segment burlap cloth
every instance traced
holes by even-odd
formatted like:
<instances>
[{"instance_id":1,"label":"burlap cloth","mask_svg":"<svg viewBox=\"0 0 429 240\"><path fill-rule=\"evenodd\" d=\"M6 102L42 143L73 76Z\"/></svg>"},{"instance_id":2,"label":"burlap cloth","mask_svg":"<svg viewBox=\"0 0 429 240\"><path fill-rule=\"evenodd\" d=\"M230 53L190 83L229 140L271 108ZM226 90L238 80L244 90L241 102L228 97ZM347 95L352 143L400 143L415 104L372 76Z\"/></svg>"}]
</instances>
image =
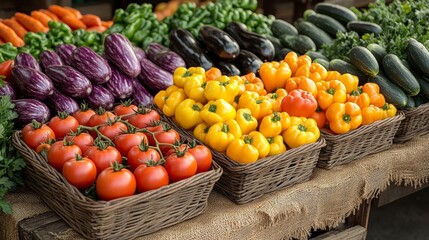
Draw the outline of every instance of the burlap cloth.
<instances>
[{"instance_id":1,"label":"burlap cloth","mask_svg":"<svg viewBox=\"0 0 429 240\"><path fill-rule=\"evenodd\" d=\"M259 239L288 239L292 237L306 239L312 228L323 229L336 226L357 209L362 202L377 195L391 183L415 187L427 182L429 174L429 158L427 154L429 143L429 134L412 140L404 144L394 144L389 150L376 154L371 155L343 166L339 166L330 170L316 169L310 181L273 193L253 202L243 205L236 205L215 191L210 195L207 209L203 214L192 219L138 239ZM27 190L7 195L7 199L13 206L14 213L10 216L0 215L0 239L18 239L17 224L20 220L49 210L32 191ZM58 239L83 239L75 231L69 230L57 236Z\"/></svg>"}]
</instances>

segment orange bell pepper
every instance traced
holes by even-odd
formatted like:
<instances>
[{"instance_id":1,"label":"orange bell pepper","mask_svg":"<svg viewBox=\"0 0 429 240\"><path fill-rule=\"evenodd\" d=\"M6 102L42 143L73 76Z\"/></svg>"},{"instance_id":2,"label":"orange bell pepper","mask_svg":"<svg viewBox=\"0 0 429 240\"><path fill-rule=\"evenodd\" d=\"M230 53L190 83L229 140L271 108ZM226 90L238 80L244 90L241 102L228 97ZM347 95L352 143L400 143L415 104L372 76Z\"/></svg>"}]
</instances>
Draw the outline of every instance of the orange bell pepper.
<instances>
[{"instance_id":1,"label":"orange bell pepper","mask_svg":"<svg viewBox=\"0 0 429 240\"><path fill-rule=\"evenodd\" d=\"M327 71L325 67L324 67L318 63L312 63L310 67L310 74L309 78L315 82L318 82L326 79L327 75Z\"/></svg>"},{"instance_id":2,"label":"orange bell pepper","mask_svg":"<svg viewBox=\"0 0 429 240\"><path fill-rule=\"evenodd\" d=\"M311 60L311 58L307 55L302 55L298 57L298 68L293 76L296 77L301 76L310 77Z\"/></svg>"},{"instance_id":3,"label":"orange bell pepper","mask_svg":"<svg viewBox=\"0 0 429 240\"><path fill-rule=\"evenodd\" d=\"M347 102L353 102L357 104L362 109L369 106L370 104L370 98L368 94L363 92L362 93L362 88L359 88L354 90L349 94L347 96Z\"/></svg>"},{"instance_id":4,"label":"orange bell pepper","mask_svg":"<svg viewBox=\"0 0 429 240\"><path fill-rule=\"evenodd\" d=\"M207 81L214 80L222 76L222 72L220 71L221 70L215 67L213 67L211 68L205 72L206 80Z\"/></svg>"},{"instance_id":5,"label":"orange bell pepper","mask_svg":"<svg viewBox=\"0 0 429 240\"><path fill-rule=\"evenodd\" d=\"M285 87L286 91L289 92L296 89L300 89L306 91L310 93L315 97L317 96L317 88L316 84L312 79L302 76L298 77L292 77L287 80Z\"/></svg>"},{"instance_id":6,"label":"orange bell pepper","mask_svg":"<svg viewBox=\"0 0 429 240\"><path fill-rule=\"evenodd\" d=\"M259 70L259 73L264 84L264 86L267 91L268 92L272 92L278 88L282 88L285 86L287 79L289 79L290 78L292 74L291 70L286 62L266 62L261 65L261 66Z\"/></svg>"},{"instance_id":7,"label":"orange bell pepper","mask_svg":"<svg viewBox=\"0 0 429 240\"><path fill-rule=\"evenodd\" d=\"M276 112L280 112L281 110L281 105L283 98L287 95L287 91L285 89L281 88L278 88L275 93L270 93L266 95L267 99L271 101L272 105L272 111Z\"/></svg>"},{"instance_id":8,"label":"orange bell pepper","mask_svg":"<svg viewBox=\"0 0 429 240\"><path fill-rule=\"evenodd\" d=\"M338 79L340 81L345 85L347 91L346 91L349 95L354 89L355 91L358 87L359 81L358 77L355 76L347 73L346 74L342 74Z\"/></svg>"},{"instance_id":9,"label":"orange bell pepper","mask_svg":"<svg viewBox=\"0 0 429 240\"><path fill-rule=\"evenodd\" d=\"M320 129L324 128L326 124L326 115L325 111L323 111L319 106L314 113L308 117L314 119L316 121L317 125Z\"/></svg>"},{"instance_id":10,"label":"orange bell pepper","mask_svg":"<svg viewBox=\"0 0 429 240\"><path fill-rule=\"evenodd\" d=\"M371 105L362 109L361 108L362 120L362 125L365 125L370 124L376 121L384 119L383 118L383 114L384 116L383 110L378 107L374 106L375 105Z\"/></svg>"},{"instance_id":11,"label":"orange bell pepper","mask_svg":"<svg viewBox=\"0 0 429 240\"><path fill-rule=\"evenodd\" d=\"M317 97L317 101L319 105L319 106L322 110L326 110L331 104L336 103L342 103L346 102L347 95L346 94L346 87L338 80L333 80L328 82L324 81L317 82L316 85L318 89Z\"/></svg>"},{"instance_id":12,"label":"orange bell pepper","mask_svg":"<svg viewBox=\"0 0 429 240\"><path fill-rule=\"evenodd\" d=\"M365 83L362 88L362 90L363 92L368 94L370 98L370 104L374 105L378 107L382 107L386 104L384 96L380 93L380 92L378 84L374 83Z\"/></svg>"},{"instance_id":13,"label":"orange bell pepper","mask_svg":"<svg viewBox=\"0 0 429 240\"><path fill-rule=\"evenodd\" d=\"M252 116L254 116L258 121L260 120L264 117L271 114L272 112L272 103L267 98L266 100L266 96L260 96L255 92L245 91L240 97L239 99L237 108L239 109L243 108L247 108L251 110Z\"/></svg>"},{"instance_id":14,"label":"orange bell pepper","mask_svg":"<svg viewBox=\"0 0 429 240\"><path fill-rule=\"evenodd\" d=\"M255 73L252 72L240 77L244 80L244 82L245 90L250 91L256 92L261 96L267 95L267 91L265 90L263 81L260 78L256 77Z\"/></svg>"},{"instance_id":15,"label":"orange bell pepper","mask_svg":"<svg viewBox=\"0 0 429 240\"><path fill-rule=\"evenodd\" d=\"M327 75L325 79L325 81L338 80L339 80L339 79L341 75L341 73L337 71L327 71Z\"/></svg>"},{"instance_id":16,"label":"orange bell pepper","mask_svg":"<svg viewBox=\"0 0 429 240\"><path fill-rule=\"evenodd\" d=\"M351 130L358 128L362 123L362 119L361 110L357 104L349 102L345 103L337 103L339 102L331 104L326 111L326 117L329 122L330 131L331 129L334 133L341 134L346 133Z\"/></svg>"},{"instance_id":17,"label":"orange bell pepper","mask_svg":"<svg viewBox=\"0 0 429 240\"><path fill-rule=\"evenodd\" d=\"M292 72L294 75L298 68L298 56L296 52L290 51L285 57L283 61L287 63L289 66Z\"/></svg>"}]
</instances>

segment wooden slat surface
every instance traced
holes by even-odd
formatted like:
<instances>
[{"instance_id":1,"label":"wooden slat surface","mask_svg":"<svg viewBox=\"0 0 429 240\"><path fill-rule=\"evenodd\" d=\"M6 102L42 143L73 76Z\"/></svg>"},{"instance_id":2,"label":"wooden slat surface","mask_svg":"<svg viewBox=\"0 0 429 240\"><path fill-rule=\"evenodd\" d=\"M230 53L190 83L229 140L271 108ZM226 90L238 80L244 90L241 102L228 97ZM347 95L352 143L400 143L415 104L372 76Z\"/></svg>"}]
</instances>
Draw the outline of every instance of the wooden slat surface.
<instances>
[{"instance_id":1,"label":"wooden slat surface","mask_svg":"<svg viewBox=\"0 0 429 240\"><path fill-rule=\"evenodd\" d=\"M361 226L355 226L353 227L341 230L334 230L321 235L317 237L310 239L313 240L364 240L366 237L367 232L365 228Z\"/></svg>"}]
</instances>

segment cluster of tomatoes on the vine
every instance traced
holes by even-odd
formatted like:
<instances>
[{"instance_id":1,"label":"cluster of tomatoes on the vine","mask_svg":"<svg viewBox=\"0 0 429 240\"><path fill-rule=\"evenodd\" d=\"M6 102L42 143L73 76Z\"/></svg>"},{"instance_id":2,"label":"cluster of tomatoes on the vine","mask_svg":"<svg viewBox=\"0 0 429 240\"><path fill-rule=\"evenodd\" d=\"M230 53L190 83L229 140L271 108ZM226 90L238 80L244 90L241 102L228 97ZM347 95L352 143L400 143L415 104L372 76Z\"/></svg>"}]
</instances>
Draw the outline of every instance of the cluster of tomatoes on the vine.
<instances>
[{"instance_id":1,"label":"cluster of tomatoes on the vine","mask_svg":"<svg viewBox=\"0 0 429 240\"><path fill-rule=\"evenodd\" d=\"M122 103L114 108L113 112L100 108L95 111L84 105L72 115L61 113L54 117L46 124L35 121L26 125L22 131L22 138L29 147L37 152L45 155L49 164L61 173L70 184L83 191L95 185L95 189L98 199L105 200L110 200L146 191L153 190L177 181L188 178L198 173L210 170L212 163L212 155L208 148L190 141L186 144L182 143L179 133L164 123L160 122L161 117L158 112L149 108L139 107L129 103Z\"/></svg>"}]
</instances>

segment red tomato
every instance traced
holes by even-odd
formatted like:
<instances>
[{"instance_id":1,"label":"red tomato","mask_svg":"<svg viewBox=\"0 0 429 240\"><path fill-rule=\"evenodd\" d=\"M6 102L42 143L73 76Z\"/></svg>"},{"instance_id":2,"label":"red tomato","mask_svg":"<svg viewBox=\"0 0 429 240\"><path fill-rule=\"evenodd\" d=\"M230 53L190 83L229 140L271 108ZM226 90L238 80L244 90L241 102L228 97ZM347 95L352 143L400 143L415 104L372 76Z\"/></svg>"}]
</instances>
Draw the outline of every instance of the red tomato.
<instances>
[{"instance_id":1,"label":"red tomato","mask_svg":"<svg viewBox=\"0 0 429 240\"><path fill-rule=\"evenodd\" d=\"M134 172L137 184L137 192L142 192L157 189L163 186L165 186L169 184L169 179L168 174L166 170L163 166L159 165L155 166L148 166L144 164L137 167Z\"/></svg>"},{"instance_id":2,"label":"red tomato","mask_svg":"<svg viewBox=\"0 0 429 240\"><path fill-rule=\"evenodd\" d=\"M308 92L304 91L300 89L296 89L289 92L287 96L282 99L281 108L282 111L287 112L290 116L305 117L307 118L316 111L318 105L316 100L312 94Z\"/></svg>"},{"instance_id":3,"label":"red tomato","mask_svg":"<svg viewBox=\"0 0 429 240\"><path fill-rule=\"evenodd\" d=\"M72 135L66 135L64 139L68 141L72 141L81 148L82 152L85 153L87 149L91 146L93 146L94 141L93 137L89 134L84 132L81 132L80 134L76 136Z\"/></svg>"},{"instance_id":4,"label":"red tomato","mask_svg":"<svg viewBox=\"0 0 429 240\"><path fill-rule=\"evenodd\" d=\"M103 170L99 175L96 181L96 193L99 199L107 201L114 199L133 195L136 191L136 181L135 177L132 172L127 169L123 168L123 166L119 167L118 164L114 164L113 167L109 167Z\"/></svg>"},{"instance_id":5,"label":"red tomato","mask_svg":"<svg viewBox=\"0 0 429 240\"><path fill-rule=\"evenodd\" d=\"M109 120L113 122L116 116L112 112L108 111L102 111L100 112L95 114L90 117L88 121L88 126L93 127L99 125L106 124Z\"/></svg>"},{"instance_id":6,"label":"red tomato","mask_svg":"<svg viewBox=\"0 0 429 240\"><path fill-rule=\"evenodd\" d=\"M135 105L131 104L131 102L127 102L116 106L113 111L118 116L123 116L122 118L122 119L126 120L128 119L134 114L138 111L138 107ZM128 115L130 116L125 116L123 115Z\"/></svg>"},{"instance_id":7,"label":"red tomato","mask_svg":"<svg viewBox=\"0 0 429 240\"><path fill-rule=\"evenodd\" d=\"M187 152L188 152L194 156L197 162L197 173L205 172L209 170L210 170L212 163L212 154L210 150L210 149L203 145L196 145L196 146L192 148L188 148Z\"/></svg>"},{"instance_id":8,"label":"red tomato","mask_svg":"<svg viewBox=\"0 0 429 240\"><path fill-rule=\"evenodd\" d=\"M87 157L92 160L95 164L97 168L97 173L99 174L105 169L109 167L110 167L113 162L120 163L118 164L122 163L122 157L119 151L115 148L111 146L106 147L108 148L101 149L97 146L92 146L87 149L87 150L83 156Z\"/></svg>"},{"instance_id":9,"label":"red tomato","mask_svg":"<svg viewBox=\"0 0 429 240\"><path fill-rule=\"evenodd\" d=\"M326 113L322 110L319 108L317 108L317 109L313 114L309 116L309 118L313 118L317 123L318 128L321 129L325 127L326 123Z\"/></svg>"},{"instance_id":10,"label":"red tomato","mask_svg":"<svg viewBox=\"0 0 429 240\"><path fill-rule=\"evenodd\" d=\"M117 149L123 156L127 156L128 153L132 147L137 146L143 141L146 143L148 142L146 135L140 132L136 132L138 133L127 133L121 134L115 137L114 139L114 143Z\"/></svg>"},{"instance_id":11,"label":"red tomato","mask_svg":"<svg viewBox=\"0 0 429 240\"><path fill-rule=\"evenodd\" d=\"M184 151L184 150L189 148L190 147L186 144L181 144L180 146L175 146L176 148L178 147L179 152L180 151ZM173 146L173 148L171 148L165 153L164 157L166 157L170 155L171 155L176 152L176 150Z\"/></svg>"},{"instance_id":12,"label":"red tomato","mask_svg":"<svg viewBox=\"0 0 429 240\"><path fill-rule=\"evenodd\" d=\"M63 139L68 133L76 131L79 125L79 122L73 116L67 115L69 114L63 112L52 118L49 123L49 127L53 130L57 139Z\"/></svg>"},{"instance_id":13,"label":"red tomato","mask_svg":"<svg viewBox=\"0 0 429 240\"><path fill-rule=\"evenodd\" d=\"M45 124L42 124L35 121L35 122L27 124L23 129L22 132L22 136L24 141L28 146L29 147L34 150L41 144L48 141L55 140L55 134L53 130Z\"/></svg>"},{"instance_id":14,"label":"red tomato","mask_svg":"<svg viewBox=\"0 0 429 240\"><path fill-rule=\"evenodd\" d=\"M143 128L149 126L151 126L153 122L159 121L161 118L160 114L154 110L145 108L143 109L139 109L139 110L135 115L131 116L128 120L130 124L138 128Z\"/></svg>"},{"instance_id":15,"label":"red tomato","mask_svg":"<svg viewBox=\"0 0 429 240\"><path fill-rule=\"evenodd\" d=\"M94 110L88 108L87 105L81 105L81 109L78 111L74 113L73 112L73 117L74 117L78 120L79 124L84 126L88 126L89 119L94 115L96 114Z\"/></svg>"},{"instance_id":16,"label":"red tomato","mask_svg":"<svg viewBox=\"0 0 429 240\"><path fill-rule=\"evenodd\" d=\"M150 161L158 162L161 158L160 155L157 150L153 149L154 148L149 148L147 144L140 144L140 145L132 147L129 151L127 155L128 165L130 166L130 170L133 171L140 165L145 165Z\"/></svg>"},{"instance_id":17,"label":"red tomato","mask_svg":"<svg viewBox=\"0 0 429 240\"><path fill-rule=\"evenodd\" d=\"M97 175L97 170L95 165L92 160L88 158L84 158L77 156L65 162L63 166L62 173L68 182L75 187L80 190L84 190L88 188L95 182Z\"/></svg>"},{"instance_id":18,"label":"red tomato","mask_svg":"<svg viewBox=\"0 0 429 240\"><path fill-rule=\"evenodd\" d=\"M75 158L76 154L82 155L82 152L80 148L72 142L60 141L58 141L53 144L52 145L49 150L47 155L48 163L53 167L60 172L62 172L62 169L65 162L71 159Z\"/></svg>"},{"instance_id":19,"label":"red tomato","mask_svg":"<svg viewBox=\"0 0 429 240\"><path fill-rule=\"evenodd\" d=\"M176 131L173 129L169 129L169 130L156 133L155 136L156 141L161 144L173 144L177 142L180 142L180 136L177 131ZM172 147L167 145L160 145L159 147L162 153L165 154L171 149L172 149ZM155 142L153 139L149 138L148 138L150 145L155 146ZM152 140L153 142L151 143L150 141Z\"/></svg>"},{"instance_id":20,"label":"red tomato","mask_svg":"<svg viewBox=\"0 0 429 240\"><path fill-rule=\"evenodd\" d=\"M11 76L11 71L13 66L14 60L7 60L9 61L5 61L1 63L0 64L0 75L7 77L3 80L9 81Z\"/></svg>"},{"instance_id":21,"label":"red tomato","mask_svg":"<svg viewBox=\"0 0 429 240\"><path fill-rule=\"evenodd\" d=\"M176 153L171 155L167 157L164 166L168 173L170 181L173 182L188 178L196 174L197 168L197 162L194 156L187 152L182 156L178 156Z\"/></svg>"},{"instance_id":22,"label":"red tomato","mask_svg":"<svg viewBox=\"0 0 429 240\"><path fill-rule=\"evenodd\" d=\"M116 122L109 124L99 127L99 129L98 130L105 136L113 140L114 138L122 133L127 131L127 125L122 122Z\"/></svg>"}]
</instances>

